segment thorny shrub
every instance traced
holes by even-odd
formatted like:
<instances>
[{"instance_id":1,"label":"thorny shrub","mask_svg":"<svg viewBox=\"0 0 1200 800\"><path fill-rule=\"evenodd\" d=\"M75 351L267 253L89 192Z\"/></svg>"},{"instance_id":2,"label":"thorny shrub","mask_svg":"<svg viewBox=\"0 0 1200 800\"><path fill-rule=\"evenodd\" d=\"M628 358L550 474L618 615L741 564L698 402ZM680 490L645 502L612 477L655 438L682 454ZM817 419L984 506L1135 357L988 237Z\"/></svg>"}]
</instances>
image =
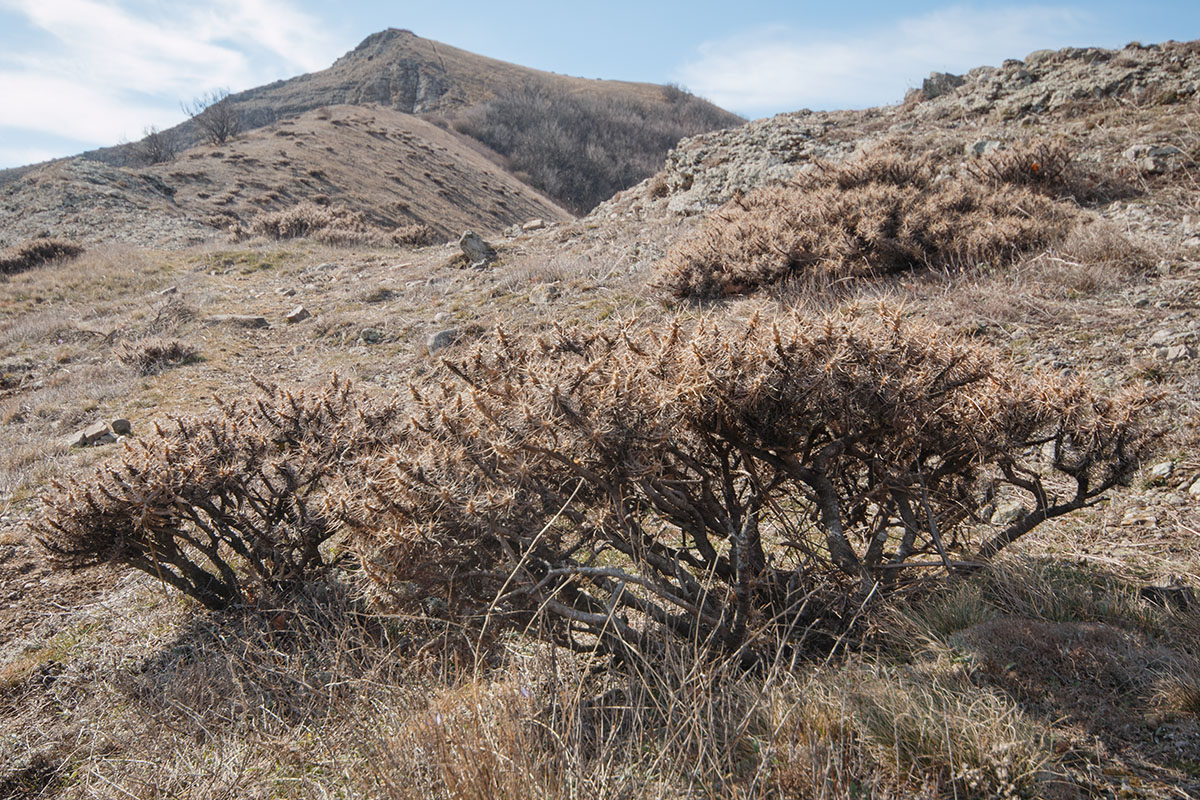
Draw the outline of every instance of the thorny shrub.
<instances>
[{"instance_id":1,"label":"thorny shrub","mask_svg":"<svg viewBox=\"0 0 1200 800\"><path fill-rule=\"evenodd\" d=\"M1057 195L1066 190L1068 173L1073 157L1072 152L1062 140L1035 139L1013 143L990 150L968 160L964 168L970 176L988 186L995 188L1004 185L1024 186L1037 189L1051 195Z\"/></svg>"},{"instance_id":2,"label":"thorny shrub","mask_svg":"<svg viewBox=\"0 0 1200 800\"><path fill-rule=\"evenodd\" d=\"M11 275L27 271L55 261L65 260L74 258L84 253L84 248L75 243L49 238L36 238L0 254L0 275Z\"/></svg>"},{"instance_id":3,"label":"thorny shrub","mask_svg":"<svg viewBox=\"0 0 1200 800\"><path fill-rule=\"evenodd\" d=\"M49 511L32 527L39 542L59 565L75 568L109 562L132 566L151 574L214 609L258 595L264 599L281 595L328 567L320 547L335 531L316 500L345 462L396 430L393 408L369 404L349 383L334 379L322 392L303 395L272 388L256 400L220 404L220 413L197 419L178 418L127 446L120 457L102 465L93 475L53 483L54 491L44 498Z\"/></svg>"},{"instance_id":4,"label":"thorny shrub","mask_svg":"<svg viewBox=\"0 0 1200 800\"><path fill-rule=\"evenodd\" d=\"M1053 243L1066 234L1077 212L1026 187L1003 183L991 187L970 179L937 179L931 160L882 150L840 165L825 165L785 186L766 187L735 198L708 218L700 230L673 247L659 265L657 283L676 298L713 298L746 293L800 274L836 279L869 277L924 268L947 271L984 263L1005 262L1020 254Z\"/></svg>"},{"instance_id":5,"label":"thorny shrub","mask_svg":"<svg viewBox=\"0 0 1200 800\"><path fill-rule=\"evenodd\" d=\"M460 362L445 362L440 379L412 389L412 416L394 448L366 461L329 500L362 549L365 568L398 605L416 601L471 620L533 626L557 644L624 657L654 655L672 635L756 660L772 643L843 631L858 606L902 584L911 570L972 570L1043 522L1086 506L1129 475L1154 437L1137 420L1147 401L1139 395L1096 397L1081 382L1049 374L1021 375L990 349L882 309L878 316L813 319L794 314L772 320L671 322L657 329L560 330L552 340L518 340L498 330L495 344ZM984 523L982 510L996 493L1025 497L1026 513L1004 526Z\"/></svg>"}]
</instances>

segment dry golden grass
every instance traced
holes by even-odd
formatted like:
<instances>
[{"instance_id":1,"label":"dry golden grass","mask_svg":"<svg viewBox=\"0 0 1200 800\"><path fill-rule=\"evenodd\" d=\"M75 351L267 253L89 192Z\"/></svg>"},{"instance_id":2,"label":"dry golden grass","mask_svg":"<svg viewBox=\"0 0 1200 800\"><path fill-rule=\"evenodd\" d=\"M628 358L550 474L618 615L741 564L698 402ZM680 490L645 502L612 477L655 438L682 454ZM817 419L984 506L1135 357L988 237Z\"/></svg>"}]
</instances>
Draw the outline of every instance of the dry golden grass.
<instances>
[{"instance_id":1,"label":"dry golden grass","mask_svg":"<svg viewBox=\"0 0 1200 800\"><path fill-rule=\"evenodd\" d=\"M424 246L432 243L436 237L435 231L426 224L412 224L389 229L382 228L369 221L364 213L336 205L325 205L305 201L287 209L259 214L250 222L249 231L254 234L277 240L305 237L324 244L333 246L398 244L412 246Z\"/></svg>"}]
</instances>

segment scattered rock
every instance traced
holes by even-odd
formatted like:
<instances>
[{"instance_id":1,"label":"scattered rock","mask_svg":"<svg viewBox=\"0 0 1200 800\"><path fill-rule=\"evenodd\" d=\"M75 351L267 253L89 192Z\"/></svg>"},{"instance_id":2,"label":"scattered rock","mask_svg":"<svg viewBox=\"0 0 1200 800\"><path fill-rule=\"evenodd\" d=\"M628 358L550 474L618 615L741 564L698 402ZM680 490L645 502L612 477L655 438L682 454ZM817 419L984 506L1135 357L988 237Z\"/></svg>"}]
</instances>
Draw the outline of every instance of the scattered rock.
<instances>
[{"instance_id":1,"label":"scattered rock","mask_svg":"<svg viewBox=\"0 0 1200 800\"><path fill-rule=\"evenodd\" d=\"M1170 346L1166 350L1165 359L1169 362L1176 362L1193 358L1196 354L1191 348L1183 344Z\"/></svg>"},{"instance_id":2,"label":"scattered rock","mask_svg":"<svg viewBox=\"0 0 1200 800\"><path fill-rule=\"evenodd\" d=\"M993 525L1006 526L1018 521L1026 516L1027 512L1023 505L1017 500L1013 499L997 501L996 507L991 516L990 521Z\"/></svg>"},{"instance_id":3,"label":"scattered rock","mask_svg":"<svg viewBox=\"0 0 1200 800\"><path fill-rule=\"evenodd\" d=\"M965 150L965 154L969 156L982 156L988 153L1001 149L1004 145L1001 141L993 139L980 139L966 146Z\"/></svg>"},{"instance_id":4,"label":"scattered rock","mask_svg":"<svg viewBox=\"0 0 1200 800\"><path fill-rule=\"evenodd\" d=\"M1157 524L1157 515L1152 511L1145 508L1132 508L1127 510L1122 518L1121 525L1126 526L1143 525L1149 527L1155 527Z\"/></svg>"},{"instance_id":5,"label":"scattered rock","mask_svg":"<svg viewBox=\"0 0 1200 800\"><path fill-rule=\"evenodd\" d=\"M104 444L116 441L116 438L111 431L108 423L104 421L97 421L69 437L68 445L72 447L84 447L99 444Z\"/></svg>"},{"instance_id":6,"label":"scattered rock","mask_svg":"<svg viewBox=\"0 0 1200 800\"><path fill-rule=\"evenodd\" d=\"M1200 498L1200 478L1198 478L1192 482L1188 490L1188 494L1195 498Z\"/></svg>"},{"instance_id":7,"label":"scattered rock","mask_svg":"<svg viewBox=\"0 0 1200 800\"><path fill-rule=\"evenodd\" d=\"M427 350L431 353L449 346L458 340L460 334L458 330L453 328L449 328L437 332L429 336L426 341Z\"/></svg>"},{"instance_id":8,"label":"scattered rock","mask_svg":"<svg viewBox=\"0 0 1200 800\"><path fill-rule=\"evenodd\" d=\"M537 218L524 223L521 227L523 231L528 232L535 231L544 228L546 224L544 220Z\"/></svg>"},{"instance_id":9,"label":"scattered rock","mask_svg":"<svg viewBox=\"0 0 1200 800\"><path fill-rule=\"evenodd\" d=\"M376 344L383 340L383 334L379 329L367 327L361 330L358 338L364 343L369 344Z\"/></svg>"},{"instance_id":10,"label":"scattered rock","mask_svg":"<svg viewBox=\"0 0 1200 800\"><path fill-rule=\"evenodd\" d=\"M178 290L177 286L170 286L157 292L157 295L162 296L167 296L176 294Z\"/></svg>"},{"instance_id":11,"label":"scattered rock","mask_svg":"<svg viewBox=\"0 0 1200 800\"><path fill-rule=\"evenodd\" d=\"M290 311L285 317L286 321L289 323L298 323L312 316L301 304Z\"/></svg>"},{"instance_id":12,"label":"scattered rock","mask_svg":"<svg viewBox=\"0 0 1200 800\"><path fill-rule=\"evenodd\" d=\"M497 254L493 247L477 234L472 231L466 231L459 240L459 246L473 268L480 269L489 265L497 259Z\"/></svg>"},{"instance_id":13,"label":"scattered rock","mask_svg":"<svg viewBox=\"0 0 1200 800\"><path fill-rule=\"evenodd\" d=\"M131 435L132 429L130 421L124 418L119 418L112 421L111 426L113 432L119 436L126 436Z\"/></svg>"},{"instance_id":14,"label":"scattered rock","mask_svg":"<svg viewBox=\"0 0 1200 800\"><path fill-rule=\"evenodd\" d=\"M260 316L239 314L219 314L208 317L208 324L225 324L237 327L253 329L266 328L270 327L268 320L264 317Z\"/></svg>"},{"instance_id":15,"label":"scattered rock","mask_svg":"<svg viewBox=\"0 0 1200 800\"><path fill-rule=\"evenodd\" d=\"M1173 170L1179 166L1184 152L1175 146L1166 145L1136 144L1124 151L1122 155L1126 159L1132 162L1144 173L1159 174Z\"/></svg>"},{"instance_id":16,"label":"scattered rock","mask_svg":"<svg viewBox=\"0 0 1200 800\"><path fill-rule=\"evenodd\" d=\"M289 287L280 287L275 289L275 294L286 297L290 297L296 295L296 289Z\"/></svg>"},{"instance_id":17,"label":"scattered rock","mask_svg":"<svg viewBox=\"0 0 1200 800\"><path fill-rule=\"evenodd\" d=\"M437 324L443 324L449 321L452 315L448 312L442 311L435 314L433 320Z\"/></svg>"},{"instance_id":18,"label":"scattered rock","mask_svg":"<svg viewBox=\"0 0 1200 800\"><path fill-rule=\"evenodd\" d=\"M966 80L964 76L933 71L922 83L922 92L926 99L932 99L944 95L965 84Z\"/></svg>"},{"instance_id":19,"label":"scattered rock","mask_svg":"<svg viewBox=\"0 0 1200 800\"><path fill-rule=\"evenodd\" d=\"M1164 482L1170 478L1174 471L1174 463L1170 461L1165 461L1156 464L1151 467L1147 474L1150 481L1156 483L1160 483Z\"/></svg>"},{"instance_id":20,"label":"scattered rock","mask_svg":"<svg viewBox=\"0 0 1200 800\"><path fill-rule=\"evenodd\" d=\"M560 295L560 291L556 285L549 283L543 283L536 286L530 291L530 303L534 305L546 305Z\"/></svg>"}]
</instances>

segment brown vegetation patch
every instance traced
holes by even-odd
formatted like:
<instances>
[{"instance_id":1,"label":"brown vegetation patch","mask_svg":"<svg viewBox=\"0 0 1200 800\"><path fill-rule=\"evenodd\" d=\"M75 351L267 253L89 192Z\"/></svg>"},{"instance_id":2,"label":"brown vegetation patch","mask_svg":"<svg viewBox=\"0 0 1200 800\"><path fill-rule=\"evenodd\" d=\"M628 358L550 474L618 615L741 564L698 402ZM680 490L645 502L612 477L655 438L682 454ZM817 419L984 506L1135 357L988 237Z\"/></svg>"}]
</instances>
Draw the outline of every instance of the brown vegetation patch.
<instances>
[{"instance_id":1,"label":"brown vegetation patch","mask_svg":"<svg viewBox=\"0 0 1200 800\"><path fill-rule=\"evenodd\" d=\"M835 632L866 594L887 593L913 561L924 568L972 569L1046 520L1077 510L1125 478L1154 437L1136 421L1146 402L1132 395L1099 398L1080 383L1049 375L1022 377L986 348L886 313L877 318L807 318L798 315L746 322L666 323L654 330L563 330L544 342L505 336L414 389L410 422L386 457L365 462L344 490L355 499L336 511L364 550L368 570L399 605L433 597L459 619L526 621L543 609L550 614L540 627L558 644L628 655L630 650L657 653L666 634L682 636L753 656L765 639ZM981 508L996 489L1021 495L1029 513L1001 526L982 523Z\"/></svg>"},{"instance_id":2,"label":"brown vegetation patch","mask_svg":"<svg viewBox=\"0 0 1200 800\"><path fill-rule=\"evenodd\" d=\"M0 255L0 275L10 275L20 273L54 262L75 258L84 252L84 248L74 243L55 239L39 238L24 243Z\"/></svg>"},{"instance_id":3,"label":"brown vegetation patch","mask_svg":"<svg viewBox=\"0 0 1200 800\"><path fill-rule=\"evenodd\" d=\"M257 215L250 225L250 231L255 234L278 240L297 238L309 238L326 245L363 245L400 244L414 246L423 246L432 243L436 237L435 231L426 224L412 224L387 230L371 223L365 214L339 205L320 204L306 201L287 209Z\"/></svg>"},{"instance_id":4,"label":"brown vegetation patch","mask_svg":"<svg viewBox=\"0 0 1200 800\"><path fill-rule=\"evenodd\" d=\"M1004 263L1019 255L1063 238L1077 214L1071 207L1053 201L1027 187L1005 183L990 187L973 180L936 179L931 161L887 152L868 155L844 165L828 166L787 186L765 188L734 199L708 219L699 231L675 246L659 265L658 283L676 298L712 298L747 293L798 274L817 274L840 280L869 277L922 268L951 271L985 263Z\"/></svg>"},{"instance_id":5,"label":"brown vegetation patch","mask_svg":"<svg viewBox=\"0 0 1200 800\"><path fill-rule=\"evenodd\" d=\"M146 341L124 344L117 355L123 363L133 366L143 375L151 375L170 368L196 362L201 358L199 351L194 347L177 340L154 339Z\"/></svg>"}]
</instances>

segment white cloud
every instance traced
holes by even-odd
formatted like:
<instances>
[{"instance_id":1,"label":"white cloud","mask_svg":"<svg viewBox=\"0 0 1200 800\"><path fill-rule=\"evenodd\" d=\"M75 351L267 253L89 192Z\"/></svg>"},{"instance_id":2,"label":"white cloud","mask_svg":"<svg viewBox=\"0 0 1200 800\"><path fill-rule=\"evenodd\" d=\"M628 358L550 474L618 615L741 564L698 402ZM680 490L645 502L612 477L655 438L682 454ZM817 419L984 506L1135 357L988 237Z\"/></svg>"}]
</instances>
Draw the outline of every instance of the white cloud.
<instances>
[{"instance_id":1,"label":"white cloud","mask_svg":"<svg viewBox=\"0 0 1200 800\"><path fill-rule=\"evenodd\" d=\"M181 116L178 103L222 86L236 91L327 66L340 51L324 24L295 7L289 0L212 0L206 3L162 3L151 0L0 0L0 19L11 19L26 29L29 37L0 36L0 139L14 139L18 129L99 145L113 144L123 137L138 138L145 125L173 125Z\"/></svg>"},{"instance_id":2,"label":"white cloud","mask_svg":"<svg viewBox=\"0 0 1200 800\"><path fill-rule=\"evenodd\" d=\"M744 33L700 46L698 58L682 66L674 76L694 91L723 107L751 114L810 108L855 108L899 102L907 88L916 87L931 70L960 71L986 64L998 65L1005 58L1022 57L1034 49L1066 46L1093 21L1087 13L1071 7L1031 6L983 9L955 6L884 25L861 25L857 31L822 32L776 27Z\"/></svg>"}]
</instances>

